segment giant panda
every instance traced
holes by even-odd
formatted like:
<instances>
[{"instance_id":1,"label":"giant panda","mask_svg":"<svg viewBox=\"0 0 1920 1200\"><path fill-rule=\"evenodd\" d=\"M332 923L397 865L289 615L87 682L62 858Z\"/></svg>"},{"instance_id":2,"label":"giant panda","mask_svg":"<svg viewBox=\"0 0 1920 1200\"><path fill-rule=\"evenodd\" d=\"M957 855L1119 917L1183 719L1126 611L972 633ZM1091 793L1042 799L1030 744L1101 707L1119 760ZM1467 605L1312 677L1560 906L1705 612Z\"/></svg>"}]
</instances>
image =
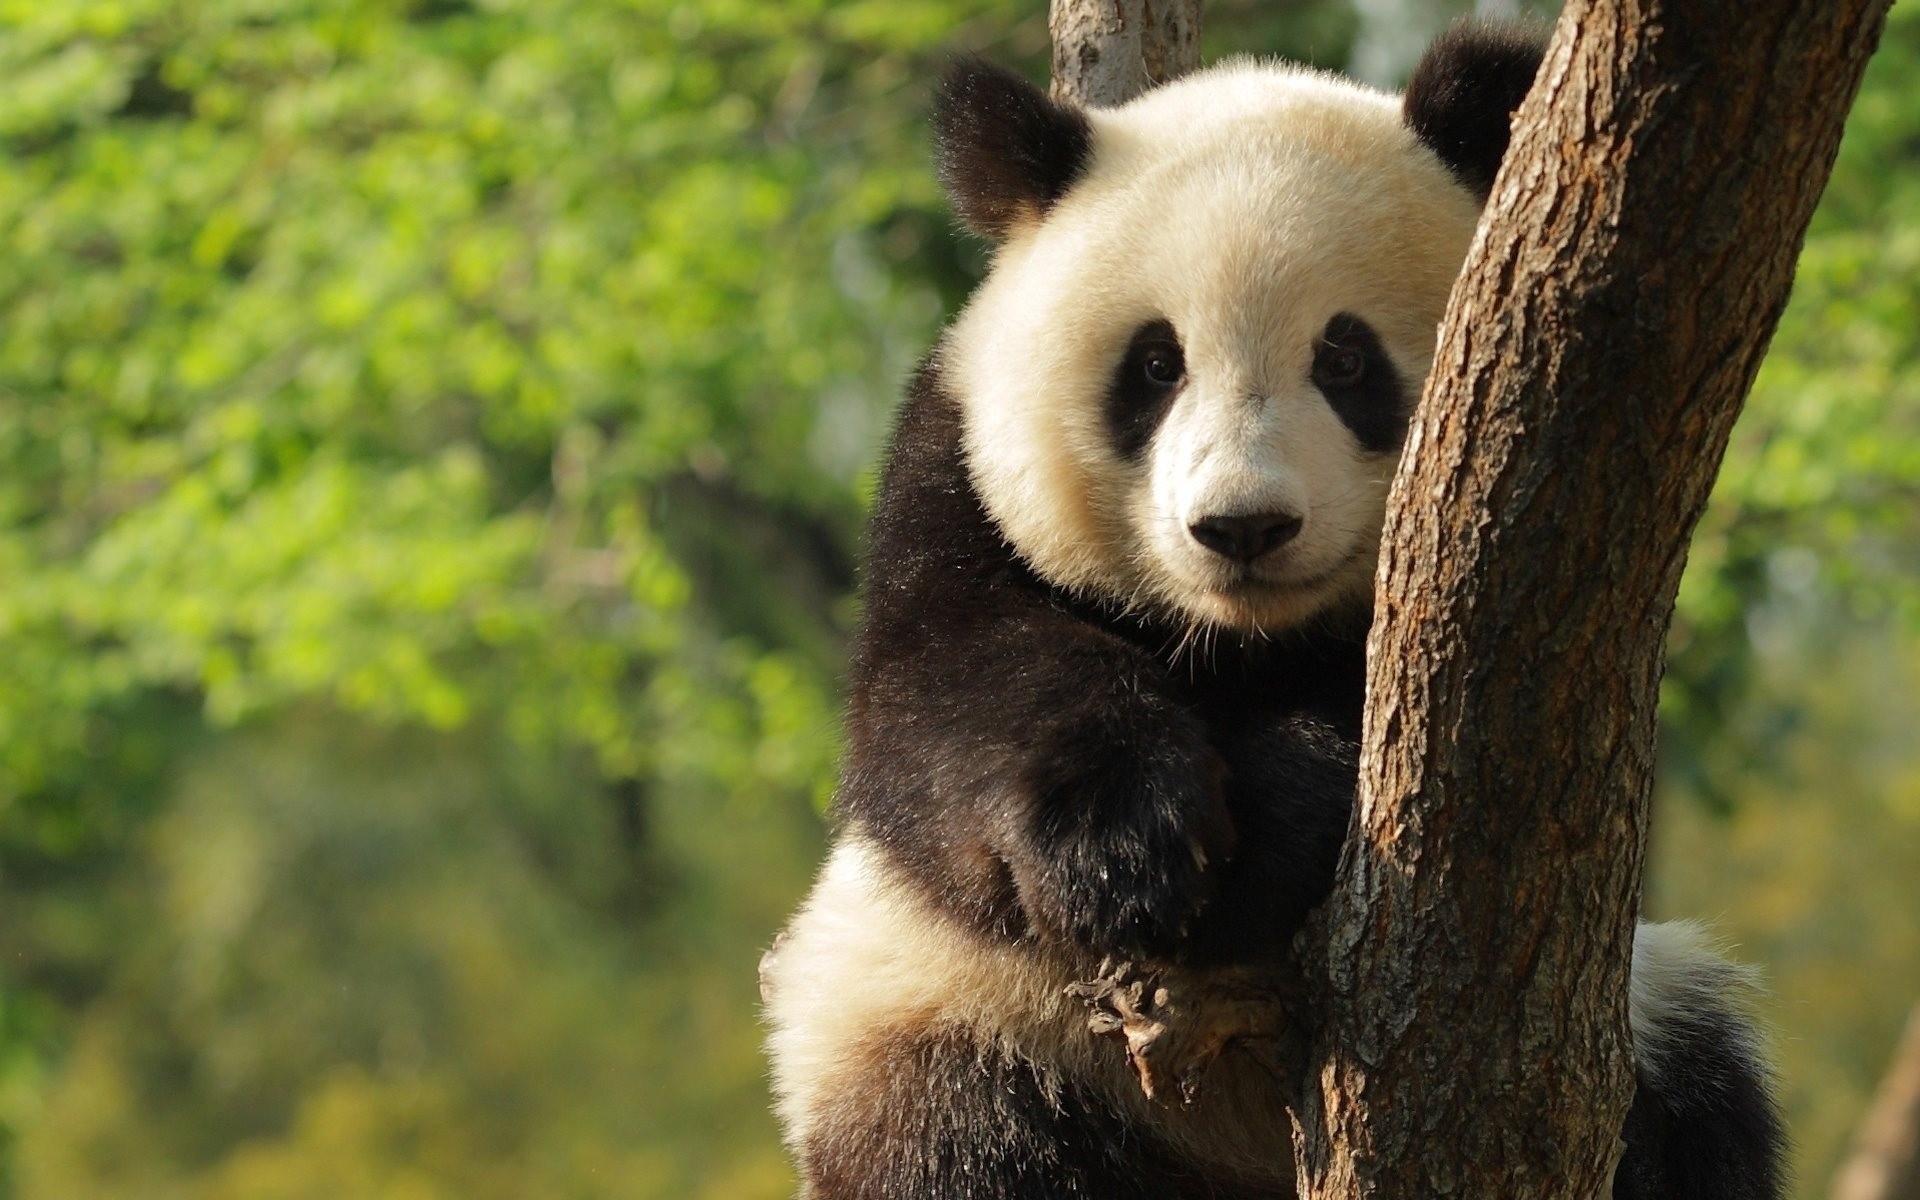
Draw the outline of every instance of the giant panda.
<instances>
[{"instance_id":1,"label":"giant panda","mask_svg":"<svg viewBox=\"0 0 1920 1200\"><path fill-rule=\"evenodd\" d=\"M1154 1103L1065 989L1111 955L1190 972L1275 961L1330 884L1355 793L1369 605L1387 487L1434 350L1436 328L1542 50L1536 37L1510 29L1465 25L1429 46L1403 98L1300 67L1234 62L1190 75L1109 110L1055 103L1019 77L977 61L958 64L939 87L934 123L941 176L961 220L997 244L988 275L913 379L897 421L872 520L863 621L854 645L837 836L821 877L762 968L774 1093L805 1196L817 1200L1248 1200L1294 1196L1284 1087L1231 1053L1211 1067L1198 1105ZM1691 925L1641 925L1633 952L1630 1006L1639 1078L1613 1194L1623 1200L1768 1200L1779 1195L1782 1138L1754 1035L1736 999L1744 978Z\"/></svg>"}]
</instances>

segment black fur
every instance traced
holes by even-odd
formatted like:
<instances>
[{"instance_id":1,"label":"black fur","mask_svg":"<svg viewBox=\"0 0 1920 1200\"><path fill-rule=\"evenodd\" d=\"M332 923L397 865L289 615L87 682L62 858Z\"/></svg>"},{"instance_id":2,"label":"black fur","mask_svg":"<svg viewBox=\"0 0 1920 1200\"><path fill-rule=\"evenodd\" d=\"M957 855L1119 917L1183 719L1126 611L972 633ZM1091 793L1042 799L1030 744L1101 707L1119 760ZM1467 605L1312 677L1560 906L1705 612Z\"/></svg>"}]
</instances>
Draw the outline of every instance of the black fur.
<instances>
[{"instance_id":1,"label":"black fur","mask_svg":"<svg viewBox=\"0 0 1920 1200\"><path fill-rule=\"evenodd\" d=\"M1353 314L1341 313L1331 319L1322 336L1313 371L1314 380L1333 409L1365 449L1376 454L1397 451L1403 442L1414 401L1372 327ZM1349 381L1329 377L1326 364L1330 356L1356 353L1363 367L1358 377Z\"/></svg>"},{"instance_id":2,"label":"black fur","mask_svg":"<svg viewBox=\"0 0 1920 1200\"><path fill-rule=\"evenodd\" d=\"M1170 662L1180 630L1113 614L1062 593L1035 576L1010 549L972 491L962 457L960 411L932 366L919 372L900 418L873 520L866 618L855 645L840 812L866 828L942 908L970 927L995 937L1043 937L1095 953L1185 960L1282 948L1329 882L1352 795L1364 678L1363 617L1333 631L1248 647L1229 637Z\"/></svg>"},{"instance_id":3,"label":"black fur","mask_svg":"<svg viewBox=\"0 0 1920 1200\"><path fill-rule=\"evenodd\" d=\"M1750 1035L1741 1017L1725 1012L1685 1014L1664 1039L1658 1080L1643 1069L1622 1135L1627 1148L1615 1178L1614 1200L1773 1200L1785 1192L1781 1160L1787 1137L1776 1104L1749 1051Z\"/></svg>"},{"instance_id":4,"label":"black fur","mask_svg":"<svg viewBox=\"0 0 1920 1200\"><path fill-rule=\"evenodd\" d=\"M1530 88L1545 51L1541 32L1526 25L1502 25L1465 21L1457 23L1431 44L1414 69L1403 98L1403 116L1413 132L1441 158L1464 185L1483 198L1488 195L1510 139L1511 117Z\"/></svg>"},{"instance_id":5,"label":"black fur","mask_svg":"<svg viewBox=\"0 0 1920 1200\"><path fill-rule=\"evenodd\" d=\"M984 61L968 59L956 63L943 78L936 93L932 120L939 176L958 215L976 234L1001 239L1018 222L1040 218L1081 175L1092 152L1092 129L1084 113L1070 105L1056 103L1019 75Z\"/></svg>"}]
</instances>

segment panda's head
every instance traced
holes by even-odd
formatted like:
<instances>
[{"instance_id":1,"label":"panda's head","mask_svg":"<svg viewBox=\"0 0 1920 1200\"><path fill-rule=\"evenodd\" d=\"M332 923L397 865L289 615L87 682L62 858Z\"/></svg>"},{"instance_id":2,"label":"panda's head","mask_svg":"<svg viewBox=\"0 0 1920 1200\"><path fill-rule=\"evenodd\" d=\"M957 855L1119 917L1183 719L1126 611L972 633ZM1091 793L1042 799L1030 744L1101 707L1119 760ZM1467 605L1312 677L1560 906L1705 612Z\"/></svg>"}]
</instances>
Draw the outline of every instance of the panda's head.
<instances>
[{"instance_id":1,"label":"panda's head","mask_svg":"<svg viewBox=\"0 0 1920 1200\"><path fill-rule=\"evenodd\" d=\"M1110 110L1082 110L1053 102L1019 77L977 62L957 67L942 86L934 123L943 178L961 219L998 243L991 271L943 344L940 367L964 409L966 454L975 490L1007 539L1041 577L1082 595L1189 624L1272 633L1369 594L1389 481L1433 354L1436 328L1508 138L1508 121L1541 59L1532 36L1465 26L1428 50L1404 99L1302 68L1236 62L1194 74Z\"/></svg>"}]
</instances>

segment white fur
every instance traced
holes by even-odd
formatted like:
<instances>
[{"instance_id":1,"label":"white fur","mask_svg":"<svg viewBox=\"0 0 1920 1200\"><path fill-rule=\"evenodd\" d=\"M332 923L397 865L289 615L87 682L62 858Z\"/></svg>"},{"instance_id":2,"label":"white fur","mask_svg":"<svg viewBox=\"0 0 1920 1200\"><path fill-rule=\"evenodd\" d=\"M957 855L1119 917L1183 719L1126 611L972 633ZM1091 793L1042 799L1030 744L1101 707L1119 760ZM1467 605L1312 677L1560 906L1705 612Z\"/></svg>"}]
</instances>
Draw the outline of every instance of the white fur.
<instances>
[{"instance_id":1,"label":"white fur","mask_svg":"<svg viewBox=\"0 0 1920 1200\"><path fill-rule=\"evenodd\" d=\"M1251 1060L1228 1056L1209 1069L1202 1100L1191 1109L1146 1101L1119 1045L1089 1033L1085 1008L1066 994L1068 984L1094 975L1097 964L1052 954L1031 943L992 941L957 926L922 899L857 828L842 834L814 889L761 969L776 1106L791 1147L803 1155L808 1135L873 1093L873 1072L893 1069L868 1052L878 1034L965 1027L983 1050L1031 1063L1047 1083L1071 1081L1102 1093L1116 1113L1126 1115L1193 1159L1243 1178L1289 1180L1288 1129L1279 1082Z\"/></svg>"},{"instance_id":2,"label":"white fur","mask_svg":"<svg viewBox=\"0 0 1920 1200\"><path fill-rule=\"evenodd\" d=\"M972 937L935 912L887 868L884 854L851 830L837 844L818 881L763 970L774 1088L782 1121L797 1145L840 1087L858 1084L844 1073L867 1069L858 1048L873 1032L950 1020L979 1027L984 1039L1041 1037L1060 1046L1073 1059L1088 1059L1093 1047L1067 1044L1068 1005L1063 988L1076 977L1065 963L1048 964L1032 949ZM1076 1043L1091 1043L1082 1020Z\"/></svg>"},{"instance_id":3,"label":"white fur","mask_svg":"<svg viewBox=\"0 0 1920 1200\"><path fill-rule=\"evenodd\" d=\"M1706 927L1699 922L1683 920L1656 924L1643 922L1637 927L1632 959L1628 1017L1638 1062L1651 1078L1663 1078L1668 1064L1682 1049L1683 1040L1697 1035L1701 1020L1710 1019L1719 1035L1735 1040L1732 1051L1757 1067L1765 1061L1745 1009L1760 985L1758 968L1730 961ZM1679 1079L1662 1079L1668 1086L1685 1083Z\"/></svg>"},{"instance_id":4,"label":"white fur","mask_svg":"<svg viewBox=\"0 0 1920 1200\"><path fill-rule=\"evenodd\" d=\"M942 348L941 362L965 409L967 455L977 492L1011 542L1038 572L1061 587L1202 622L1248 629L1296 626L1335 600L1369 588L1393 457L1366 454L1308 378L1314 347L1331 316L1349 311L1373 326L1404 380L1416 393L1431 364L1436 327L1478 217L1478 203L1404 126L1397 98L1321 72L1241 62L1202 71L1115 109L1092 111L1093 151L1088 171L1043 219L1014 230ZM1104 400L1116 365L1136 328L1156 318L1171 320L1184 345L1188 381L1160 429L1146 464L1124 462L1109 436ZM1212 513L1284 510L1305 516L1301 534L1237 585L1223 560L1192 542L1187 525Z\"/></svg>"}]
</instances>

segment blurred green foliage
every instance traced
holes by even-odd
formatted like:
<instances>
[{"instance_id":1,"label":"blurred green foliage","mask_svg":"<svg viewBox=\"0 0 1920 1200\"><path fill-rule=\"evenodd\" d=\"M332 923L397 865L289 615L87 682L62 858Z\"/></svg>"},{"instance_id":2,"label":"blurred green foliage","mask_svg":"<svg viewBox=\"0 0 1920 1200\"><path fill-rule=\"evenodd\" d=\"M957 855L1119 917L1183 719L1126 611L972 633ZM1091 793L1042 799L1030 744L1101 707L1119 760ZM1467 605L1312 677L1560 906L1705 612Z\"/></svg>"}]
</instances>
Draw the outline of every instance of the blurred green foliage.
<instances>
[{"instance_id":1,"label":"blurred green foliage","mask_svg":"<svg viewBox=\"0 0 1920 1200\"><path fill-rule=\"evenodd\" d=\"M0 1L0 599L0 1197L776 1197L790 1187L760 1081L752 965L816 861L836 750L836 691L864 502L895 386L980 269L980 249L956 239L924 159L925 82L956 47L1045 71L1042 6L1001 0L202 0ZM1729 916L1801 1010L1781 1012L1810 1182L1821 1182L1920 975L1905 929L1916 887L1896 866L1920 826L1910 734L1867 689L1915 692L1920 534L1920 160L1920 9L1903 0L1858 107L1782 328L1694 550L1667 691L1669 795L1696 797L1661 848L1655 900ZM1340 66L1356 30L1345 2L1210 4L1209 53L1271 52ZM1836 906L1822 885L1840 871L1855 900ZM1728 880L1760 861L1760 893Z\"/></svg>"}]
</instances>

